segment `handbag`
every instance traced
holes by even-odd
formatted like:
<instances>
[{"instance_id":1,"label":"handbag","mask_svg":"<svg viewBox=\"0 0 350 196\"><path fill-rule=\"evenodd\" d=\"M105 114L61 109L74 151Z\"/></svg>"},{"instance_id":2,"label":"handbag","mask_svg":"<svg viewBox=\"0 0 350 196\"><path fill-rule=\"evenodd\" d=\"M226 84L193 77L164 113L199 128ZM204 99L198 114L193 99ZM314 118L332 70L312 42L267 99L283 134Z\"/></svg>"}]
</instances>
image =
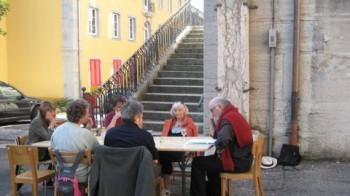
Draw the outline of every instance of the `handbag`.
<instances>
[{"instance_id":1,"label":"handbag","mask_svg":"<svg viewBox=\"0 0 350 196\"><path fill-rule=\"evenodd\" d=\"M299 152L299 147L294 145L287 144L283 144L282 147L280 155L278 158L278 164L280 164L284 166L295 166L299 164L301 160L301 156Z\"/></svg>"}]
</instances>

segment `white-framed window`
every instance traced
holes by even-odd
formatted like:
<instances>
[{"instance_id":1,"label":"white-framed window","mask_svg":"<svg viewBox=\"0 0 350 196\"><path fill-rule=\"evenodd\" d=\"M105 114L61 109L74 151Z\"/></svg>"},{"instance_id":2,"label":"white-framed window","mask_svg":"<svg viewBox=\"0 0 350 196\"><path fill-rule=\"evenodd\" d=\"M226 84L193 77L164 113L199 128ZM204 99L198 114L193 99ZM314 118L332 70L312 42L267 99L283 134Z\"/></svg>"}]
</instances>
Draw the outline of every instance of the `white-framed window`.
<instances>
[{"instance_id":1,"label":"white-framed window","mask_svg":"<svg viewBox=\"0 0 350 196\"><path fill-rule=\"evenodd\" d=\"M112 12L111 28L111 34L113 38L120 38L120 14L115 12Z\"/></svg>"},{"instance_id":2,"label":"white-framed window","mask_svg":"<svg viewBox=\"0 0 350 196\"><path fill-rule=\"evenodd\" d=\"M178 0L178 9L180 9L182 5L182 0Z\"/></svg>"},{"instance_id":3,"label":"white-framed window","mask_svg":"<svg viewBox=\"0 0 350 196\"><path fill-rule=\"evenodd\" d=\"M147 12L149 11L149 4L150 4L149 0L144 0L144 4L143 2L144 6L143 4L144 8L144 11Z\"/></svg>"},{"instance_id":4,"label":"white-framed window","mask_svg":"<svg viewBox=\"0 0 350 196\"><path fill-rule=\"evenodd\" d=\"M146 41L149 37L150 39L151 31L151 26L149 22L147 20L144 24L144 41Z\"/></svg>"},{"instance_id":5,"label":"white-framed window","mask_svg":"<svg viewBox=\"0 0 350 196\"><path fill-rule=\"evenodd\" d=\"M135 18L131 17L128 18L129 35L129 40L135 40L136 34L136 28L135 30L136 26L136 22Z\"/></svg>"},{"instance_id":6,"label":"white-framed window","mask_svg":"<svg viewBox=\"0 0 350 196\"><path fill-rule=\"evenodd\" d=\"M172 0L168 0L168 11L171 12L172 12Z\"/></svg>"},{"instance_id":7,"label":"white-framed window","mask_svg":"<svg viewBox=\"0 0 350 196\"><path fill-rule=\"evenodd\" d=\"M163 9L163 0L158 0L158 7L159 9Z\"/></svg>"},{"instance_id":8,"label":"white-framed window","mask_svg":"<svg viewBox=\"0 0 350 196\"><path fill-rule=\"evenodd\" d=\"M90 7L88 11L88 29L89 35L98 35L99 31L99 12L98 8L92 7Z\"/></svg>"}]
</instances>

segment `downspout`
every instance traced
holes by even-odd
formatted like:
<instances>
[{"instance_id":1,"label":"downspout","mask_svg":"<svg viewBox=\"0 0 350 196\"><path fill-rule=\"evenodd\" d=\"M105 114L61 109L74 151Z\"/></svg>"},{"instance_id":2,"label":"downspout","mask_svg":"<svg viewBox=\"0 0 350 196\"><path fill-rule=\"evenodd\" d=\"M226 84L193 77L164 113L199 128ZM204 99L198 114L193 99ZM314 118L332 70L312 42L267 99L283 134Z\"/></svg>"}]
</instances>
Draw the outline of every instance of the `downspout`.
<instances>
[{"instance_id":1,"label":"downspout","mask_svg":"<svg viewBox=\"0 0 350 196\"><path fill-rule=\"evenodd\" d=\"M78 72L79 78L78 91L79 93L82 89L81 85L82 87L81 80L82 82L81 71L81 61L80 44L80 0L77 0L77 50L78 60L77 58L78 64ZM79 95L82 95L80 92Z\"/></svg>"},{"instance_id":2,"label":"downspout","mask_svg":"<svg viewBox=\"0 0 350 196\"><path fill-rule=\"evenodd\" d=\"M274 121L273 117L274 109L274 93L275 79L274 74L275 74L274 70L275 64L275 47L270 47L270 87L269 92L270 90L269 109L269 125L268 144L268 155L271 156L272 156L272 147L273 131L273 127ZM275 27L275 0L272 0L272 15L271 28L274 29Z\"/></svg>"},{"instance_id":3,"label":"downspout","mask_svg":"<svg viewBox=\"0 0 350 196\"><path fill-rule=\"evenodd\" d=\"M300 12L301 8L300 4L300 0L295 0L294 3L294 38L293 59L293 72L292 89L291 110L291 115L290 136L290 144L294 145L298 145L298 111L299 89L299 80L300 58Z\"/></svg>"}]
</instances>

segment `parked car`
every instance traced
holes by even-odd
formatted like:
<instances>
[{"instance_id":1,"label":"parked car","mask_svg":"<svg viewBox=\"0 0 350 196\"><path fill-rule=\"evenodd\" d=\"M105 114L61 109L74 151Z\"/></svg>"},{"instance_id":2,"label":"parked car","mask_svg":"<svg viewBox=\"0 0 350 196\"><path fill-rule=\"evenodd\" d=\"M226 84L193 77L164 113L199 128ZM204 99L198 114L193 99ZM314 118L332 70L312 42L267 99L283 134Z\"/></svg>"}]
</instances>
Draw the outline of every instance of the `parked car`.
<instances>
[{"instance_id":1,"label":"parked car","mask_svg":"<svg viewBox=\"0 0 350 196\"><path fill-rule=\"evenodd\" d=\"M39 106L43 101L42 99L29 97L24 94L14 87L4 82L0 81L0 123L11 122L22 120L32 120L39 112Z\"/></svg>"}]
</instances>

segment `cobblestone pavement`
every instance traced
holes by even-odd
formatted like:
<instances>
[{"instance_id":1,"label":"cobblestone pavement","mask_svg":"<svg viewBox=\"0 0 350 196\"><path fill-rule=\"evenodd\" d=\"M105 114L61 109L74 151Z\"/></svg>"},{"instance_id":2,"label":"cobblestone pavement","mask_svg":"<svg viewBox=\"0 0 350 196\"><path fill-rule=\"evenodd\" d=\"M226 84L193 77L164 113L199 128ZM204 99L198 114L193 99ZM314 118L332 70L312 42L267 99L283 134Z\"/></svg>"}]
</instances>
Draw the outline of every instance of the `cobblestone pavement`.
<instances>
[{"instance_id":1,"label":"cobblestone pavement","mask_svg":"<svg viewBox=\"0 0 350 196\"><path fill-rule=\"evenodd\" d=\"M313 196L326 195L324 196L333 195L350 195L350 162L315 160L303 160L300 165L293 167L286 167L278 166L272 169L262 170L262 174L265 188L266 195L279 195L283 196L288 195L309 195ZM29 127L28 123L19 123L21 124L9 125L0 125L0 195L3 196L11 195L10 177L7 154L5 148L5 144L14 143L14 140L17 135L27 134L28 127ZM252 181L249 180L233 181L234 195L245 195L249 196L254 194ZM171 192L173 196L181 195L181 178L175 177L171 182ZM27 196L31 195L31 187L26 185L21 188L22 195ZM186 178L186 192L189 193L190 178ZM44 193L43 186L40 185L40 195L45 195ZM48 189L48 195L53 195L53 189Z\"/></svg>"}]
</instances>

